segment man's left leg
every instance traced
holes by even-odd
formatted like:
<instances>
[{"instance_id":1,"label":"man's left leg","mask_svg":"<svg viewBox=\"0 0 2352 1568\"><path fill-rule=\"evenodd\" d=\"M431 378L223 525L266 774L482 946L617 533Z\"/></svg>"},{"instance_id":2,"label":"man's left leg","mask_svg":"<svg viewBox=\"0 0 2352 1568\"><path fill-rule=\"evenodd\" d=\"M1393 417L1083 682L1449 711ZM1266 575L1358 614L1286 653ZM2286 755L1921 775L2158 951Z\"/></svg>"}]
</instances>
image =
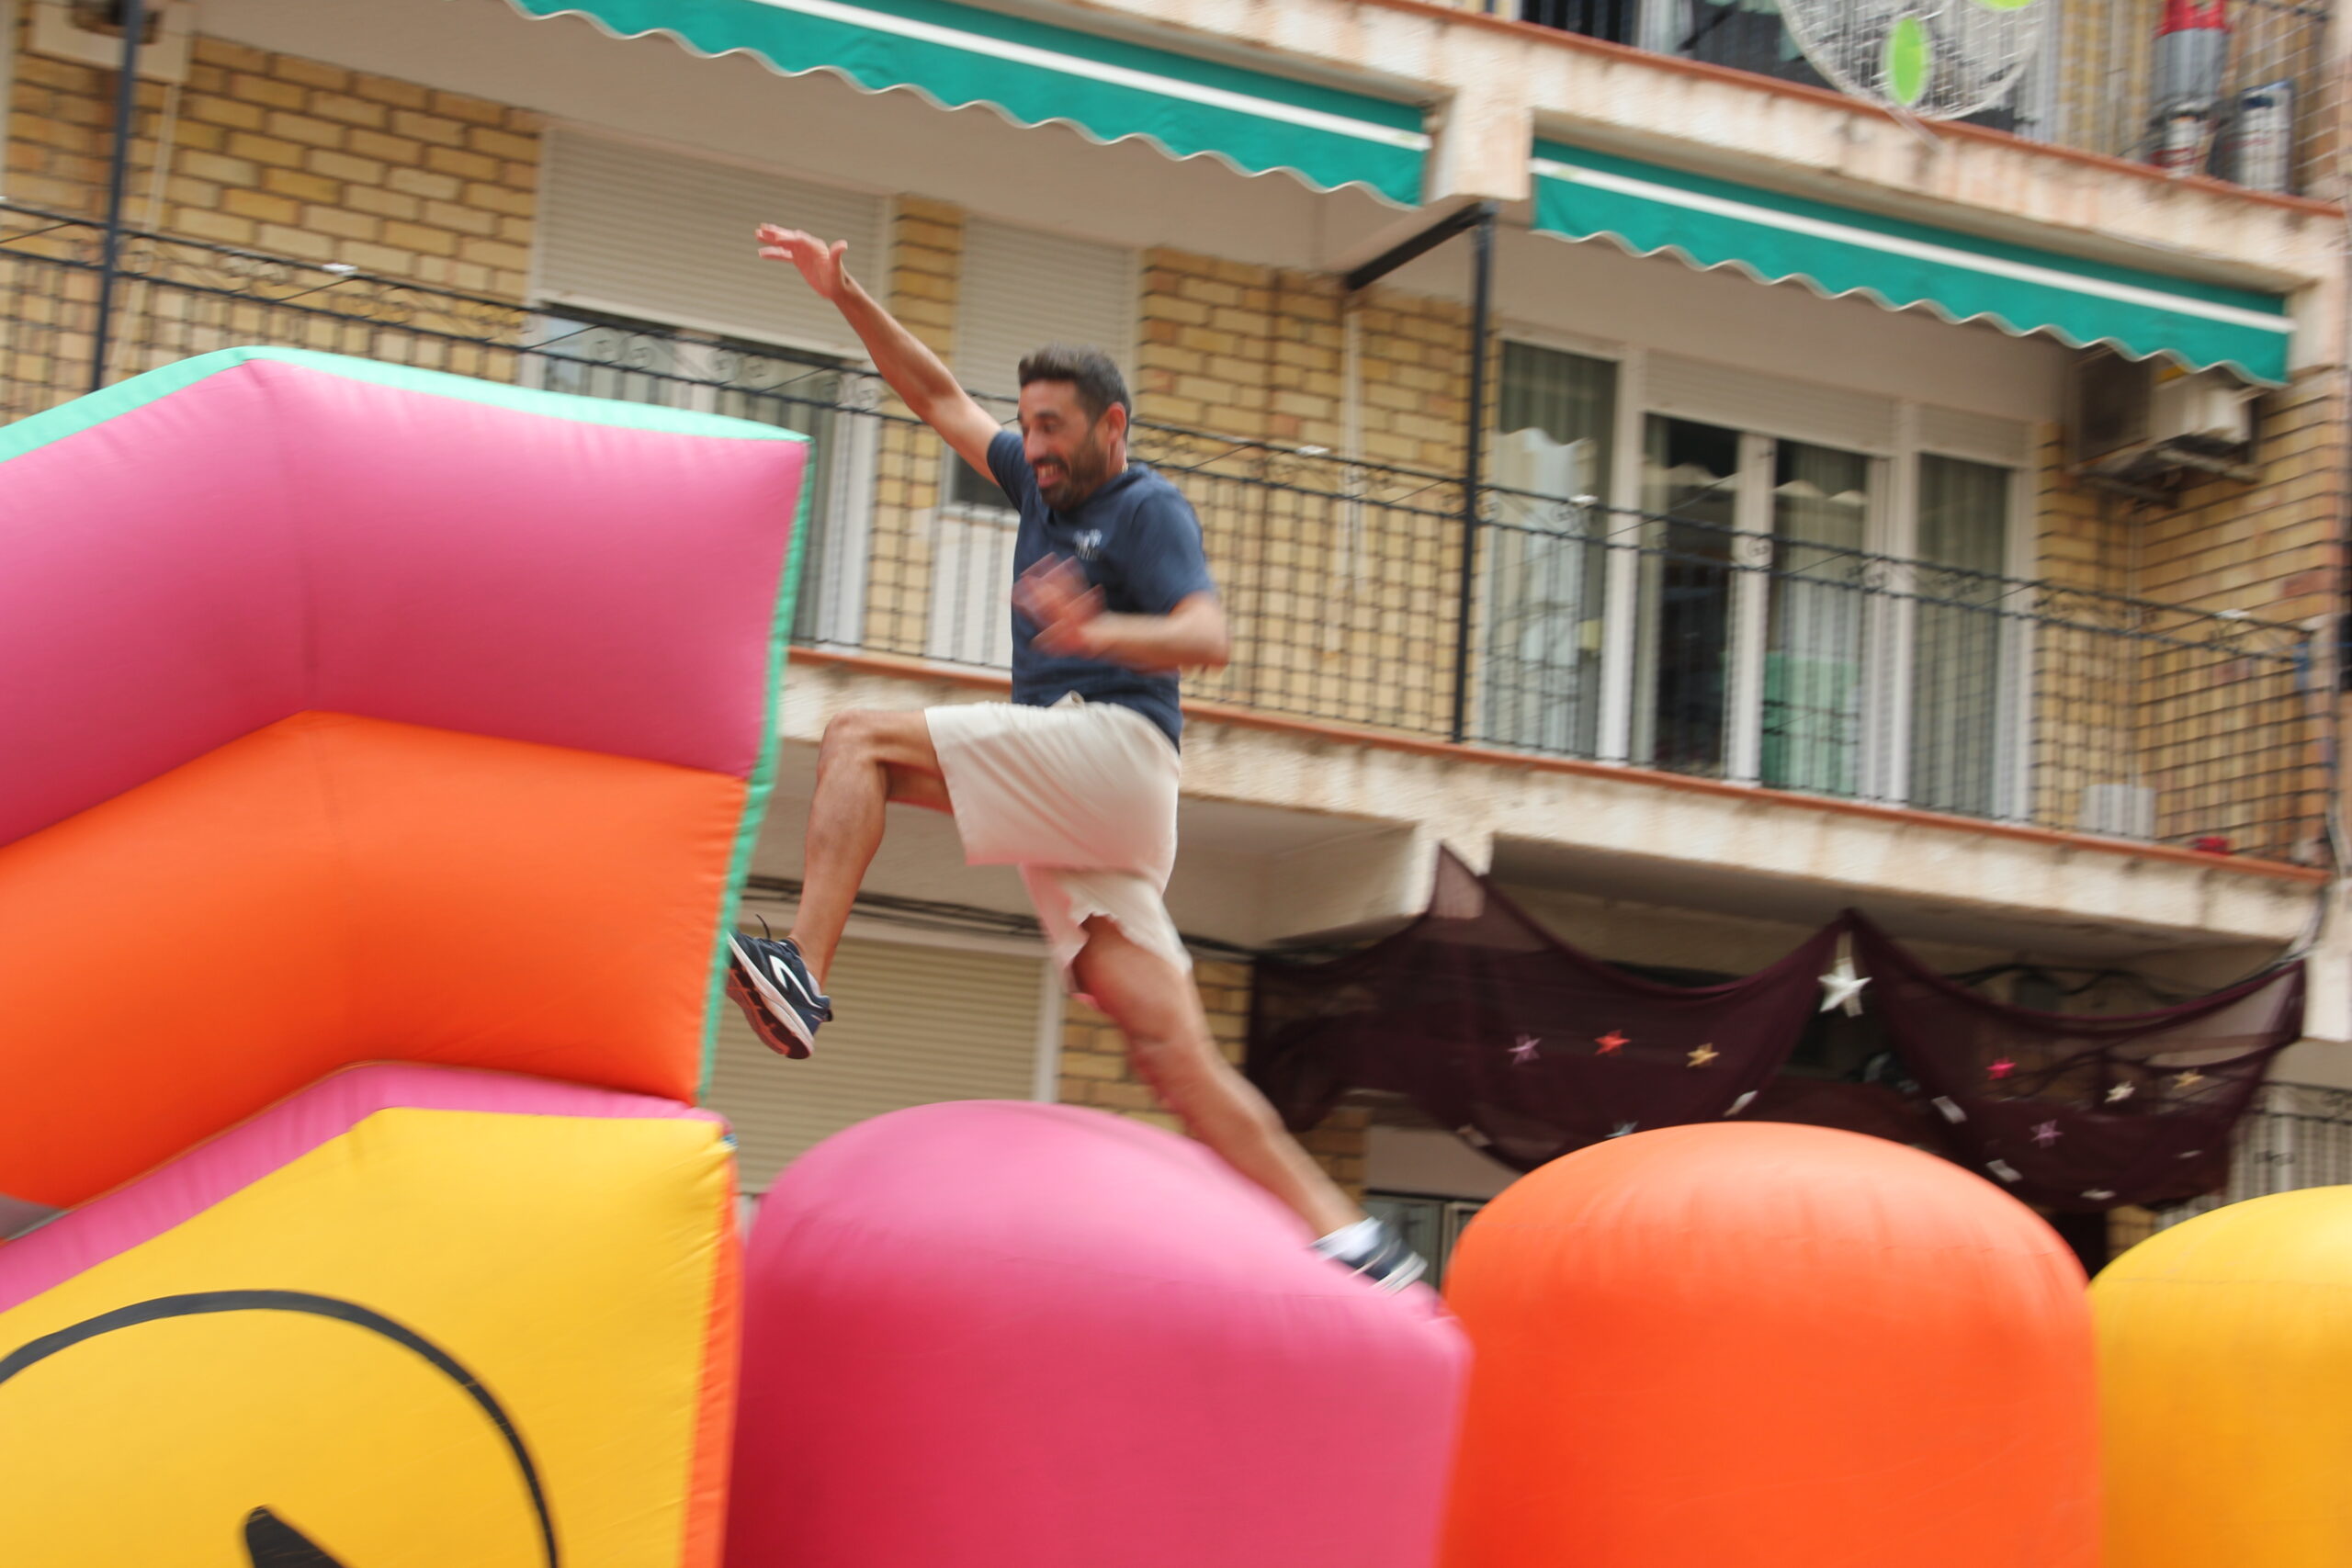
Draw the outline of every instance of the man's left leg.
<instances>
[{"instance_id":1,"label":"man's left leg","mask_svg":"<svg viewBox=\"0 0 2352 1568\"><path fill-rule=\"evenodd\" d=\"M1136 1071L1199 1142L1301 1215L1320 1237L1339 1233L1364 1219L1363 1213L1288 1134L1264 1097L1225 1059L1213 1038L1192 976L1128 938L1114 920L1098 914L1085 921L1086 942L1072 965L1079 989L1091 997L1125 1035Z\"/></svg>"}]
</instances>

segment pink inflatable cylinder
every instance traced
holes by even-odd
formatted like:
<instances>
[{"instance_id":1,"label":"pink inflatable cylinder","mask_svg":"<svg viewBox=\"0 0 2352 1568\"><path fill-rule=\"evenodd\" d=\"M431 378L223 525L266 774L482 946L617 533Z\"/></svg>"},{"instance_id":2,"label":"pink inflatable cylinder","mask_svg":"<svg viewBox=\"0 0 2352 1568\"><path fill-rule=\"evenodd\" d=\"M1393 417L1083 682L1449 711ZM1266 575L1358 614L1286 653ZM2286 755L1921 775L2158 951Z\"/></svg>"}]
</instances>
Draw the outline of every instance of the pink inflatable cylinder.
<instances>
[{"instance_id":1,"label":"pink inflatable cylinder","mask_svg":"<svg viewBox=\"0 0 2352 1568\"><path fill-rule=\"evenodd\" d=\"M1012 1102L964 1102L915 1108L851 1128L803 1156L769 1192L748 1246L741 1401L728 1555L731 1568L1427 1568L1432 1562L1467 1354L1457 1328L1428 1291L1385 1296L1309 1253L1301 1223L1193 1144L1134 1122L1074 1108Z\"/></svg>"}]
</instances>

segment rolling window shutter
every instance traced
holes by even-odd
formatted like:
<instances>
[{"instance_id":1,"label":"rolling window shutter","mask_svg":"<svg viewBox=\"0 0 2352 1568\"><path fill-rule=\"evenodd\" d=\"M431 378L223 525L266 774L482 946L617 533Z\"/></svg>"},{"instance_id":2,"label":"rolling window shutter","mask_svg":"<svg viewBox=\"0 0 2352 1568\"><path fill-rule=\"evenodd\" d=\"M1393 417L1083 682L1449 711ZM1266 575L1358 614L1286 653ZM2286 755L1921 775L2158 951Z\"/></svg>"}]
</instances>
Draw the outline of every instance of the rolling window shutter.
<instances>
[{"instance_id":1,"label":"rolling window shutter","mask_svg":"<svg viewBox=\"0 0 2352 1568\"><path fill-rule=\"evenodd\" d=\"M1133 254L1117 248L974 220L967 225L953 367L967 389L1011 402L1018 393L1017 368L1020 360L1038 346L1057 341L1102 347L1131 378L1136 310Z\"/></svg>"},{"instance_id":2,"label":"rolling window shutter","mask_svg":"<svg viewBox=\"0 0 2352 1568\"><path fill-rule=\"evenodd\" d=\"M1869 393L1788 379L1736 367L1661 354L1650 356L1645 394L1649 411L1712 424L1857 452L1884 454L1893 451L1896 438L1895 401Z\"/></svg>"},{"instance_id":3,"label":"rolling window shutter","mask_svg":"<svg viewBox=\"0 0 2352 1568\"><path fill-rule=\"evenodd\" d=\"M851 939L842 944L828 981L838 1017L820 1031L815 1055L804 1062L783 1059L758 1043L732 1004L725 1004L708 1105L728 1118L737 1138L743 1190L763 1191L785 1165L827 1136L874 1116L919 1104L963 1099L1031 1099L1034 1093L1046 969L1043 958Z\"/></svg>"},{"instance_id":4,"label":"rolling window shutter","mask_svg":"<svg viewBox=\"0 0 2352 1568\"><path fill-rule=\"evenodd\" d=\"M849 265L864 277L879 279L884 265L882 201L875 197L798 182L777 175L572 133L551 134L537 219L537 292L542 302L580 306L653 321L864 359L864 350L834 308L810 292L790 266L757 258L752 235L759 221L778 221L850 243Z\"/></svg>"}]
</instances>

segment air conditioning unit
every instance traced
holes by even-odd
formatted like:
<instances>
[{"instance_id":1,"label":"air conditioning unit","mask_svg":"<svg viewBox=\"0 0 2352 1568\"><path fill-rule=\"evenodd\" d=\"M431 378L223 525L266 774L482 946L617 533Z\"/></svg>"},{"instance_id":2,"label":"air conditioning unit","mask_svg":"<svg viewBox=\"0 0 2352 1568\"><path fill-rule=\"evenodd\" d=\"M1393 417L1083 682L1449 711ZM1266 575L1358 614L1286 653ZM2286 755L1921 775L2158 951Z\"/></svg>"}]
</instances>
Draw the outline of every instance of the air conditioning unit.
<instances>
[{"instance_id":1,"label":"air conditioning unit","mask_svg":"<svg viewBox=\"0 0 2352 1568\"><path fill-rule=\"evenodd\" d=\"M2185 469L2252 479L2253 401L2258 392L2220 371L2189 371L2166 362L2128 359L2109 351L2098 351L2078 359L2073 375L2070 402L2071 460L2077 472L2147 486Z\"/></svg>"},{"instance_id":2,"label":"air conditioning unit","mask_svg":"<svg viewBox=\"0 0 2352 1568\"><path fill-rule=\"evenodd\" d=\"M30 0L30 28L25 42L31 52L108 70L119 68L127 6L119 0ZM186 82L194 27L195 0L144 0L145 21L138 67L140 79L172 83Z\"/></svg>"}]
</instances>

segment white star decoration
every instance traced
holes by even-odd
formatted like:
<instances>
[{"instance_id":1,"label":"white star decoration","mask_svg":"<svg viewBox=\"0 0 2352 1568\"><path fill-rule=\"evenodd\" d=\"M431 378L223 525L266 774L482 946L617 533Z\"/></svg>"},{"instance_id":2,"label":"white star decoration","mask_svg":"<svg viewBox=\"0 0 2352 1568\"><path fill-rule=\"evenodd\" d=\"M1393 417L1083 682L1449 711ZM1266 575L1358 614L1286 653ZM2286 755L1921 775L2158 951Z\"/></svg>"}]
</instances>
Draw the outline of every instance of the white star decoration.
<instances>
[{"instance_id":1,"label":"white star decoration","mask_svg":"<svg viewBox=\"0 0 2352 1568\"><path fill-rule=\"evenodd\" d=\"M1630 1121L1616 1123L1612 1132L1609 1136L1613 1139L1629 1135L1635 1131L1636 1122Z\"/></svg>"},{"instance_id":2,"label":"white star decoration","mask_svg":"<svg viewBox=\"0 0 2352 1568\"><path fill-rule=\"evenodd\" d=\"M1849 1016L1860 1016L1862 1010L1860 993L1871 980L1856 973L1850 956L1841 956L1829 973L1818 977L1826 994L1819 1010L1825 1013L1842 1007Z\"/></svg>"},{"instance_id":3,"label":"white star decoration","mask_svg":"<svg viewBox=\"0 0 2352 1568\"><path fill-rule=\"evenodd\" d=\"M1541 1037L1521 1033L1510 1052L1513 1064L1525 1064L1536 1060Z\"/></svg>"},{"instance_id":4,"label":"white star decoration","mask_svg":"<svg viewBox=\"0 0 2352 1568\"><path fill-rule=\"evenodd\" d=\"M2130 1099L2135 1091L2134 1086L2127 1082L2117 1084L2110 1088L2106 1096L2106 1102L2109 1104L2120 1103Z\"/></svg>"}]
</instances>

